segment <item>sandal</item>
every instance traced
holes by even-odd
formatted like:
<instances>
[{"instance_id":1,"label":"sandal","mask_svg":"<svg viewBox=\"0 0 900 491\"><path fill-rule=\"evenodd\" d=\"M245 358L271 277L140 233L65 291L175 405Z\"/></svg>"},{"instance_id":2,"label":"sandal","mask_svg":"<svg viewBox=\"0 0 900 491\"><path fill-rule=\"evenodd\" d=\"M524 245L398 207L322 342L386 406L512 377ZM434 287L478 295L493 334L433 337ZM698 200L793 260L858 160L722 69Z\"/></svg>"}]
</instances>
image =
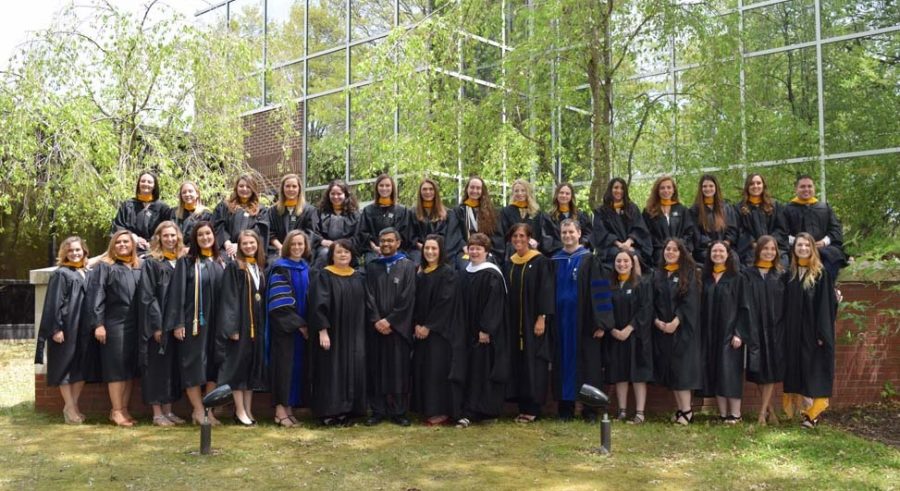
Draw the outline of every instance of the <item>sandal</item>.
<instances>
[{"instance_id":1,"label":"sandal","mask_svg":"<svg viewBox=\"0 0 900 491\"><path fill-rule=\"evenodd\" d=\"M621 408L618 410L617 419L619 421L623 421L627 420L627 411L625 408Z\"/></svg>"},{"instance_id":2,"label":"sandal","mask_svg":"<svg viewBox=\"0 0 900 491\"><path fill-rule=\"evenodd\" d=\"M275 417L274 421L276 425L287 428L292 427L295 425L293 416L288 415L282 418Z\"/></svg>"},{"instance_id":3,"label":"sandal","mask_svg":"<svg viewBox=\"0 0 900 491\"><path fill-rule=\"evenodd\" d=\"M728 425L735 425L742 422L742 417L740 416L730 415L725 418L725 419L724 423Z\"/></svg>"},{"instance_id":4,"label":"sandal","mask_svg":"<svg viewBox=\"0 0 900 491\"><path fill-rule=\"evenodd\" d=\"M117 426L124 427L133 427L134 423L129 419L120 411L111 411L110 413L109 420Z\"/></svg>"},{"instance_id":5,"label":"sandal","mask_svg":"<svg viewBox=\"0 0 900 491\"><path fill-rule=\"evenodd\" d=\"M471 425L471 421L467 418L460 418L456 423L455 427L458 428L467 428Z\"/></svg>"},{"instance_id":6,"label":"sandal","mask_svg":"<svg viewBox=\"0 0 900 491\"><path fill-rule=\"evenodd\" d=\"M186 421L178 416L171 412L168 413L164 415L169 421L170 421L176 425L180 425L185 423Z\"/></svg>"},{"instance_id":7,"label":"sandal","mask_svg":"<svg viewBox=\"0 0 900 491\"><path fill-rule=\"evenodd\" d=\"M675 414L675 423L684 426L691 424L693 421L693 413L692 408L691 410L685 411L678 410Z\"/></svg>"},{"instance_id":8,"label":"sandal","mask_svg":"<svg viewBox=\"0 0 900 491\"><path fill-rule=\"evenodd\" d=\"M803 420L801 423L801 427L805 429L814 429L817 427L819 420L818 418L814 419L810 419L807 415L803 414Z\"/></svg>"},{"instance_id":9,"label":"sandal","mask_svg":"<svg viewBox=\"0 0 900 491\"><path fill-rule=\"evenodd\" d=\"M153 425L162 427L173 426L176 424L170 420L164 415L160 414L161 415L154 416L152 420Z\"/></svg>"},{"instance_id":10,"label":"sandal","mask_svg":"<svg viewBox=\"0 0 900 491\"><path fill-rule=\"evenodd\" d=\"M519 414L514 420L516 423L527 424L533 423L537 418L538 417L533 415Z\"/></svg>"},{"instance_id":11,"label":"sandal","mask_svg":"<svg viewBox=\"0 0 900 491\"><path fill-rule=\"evenodd\" d=\"M635 415L629 422L628 420L628 424L643 424L645 421L644 411L636 411Z\"/></svg>"}]
</instances>

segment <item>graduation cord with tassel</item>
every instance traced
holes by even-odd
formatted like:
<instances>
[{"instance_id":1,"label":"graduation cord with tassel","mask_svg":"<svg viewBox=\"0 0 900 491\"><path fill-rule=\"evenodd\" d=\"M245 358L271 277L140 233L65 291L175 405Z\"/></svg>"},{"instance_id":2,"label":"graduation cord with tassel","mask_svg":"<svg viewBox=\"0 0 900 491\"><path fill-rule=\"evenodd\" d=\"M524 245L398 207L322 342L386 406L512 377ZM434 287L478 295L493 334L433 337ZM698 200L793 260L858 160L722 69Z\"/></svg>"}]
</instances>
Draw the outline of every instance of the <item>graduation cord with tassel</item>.
<instances>
[{"instance_id":1,"label":"graduation cord with tassel","mask_svg":"<svg viewBox=\"0 0 900 491\"><path fill-rule=\"evenodd\" d=\"M250 338L251 340L255 339L255 333L254 310L254 304L251 285L251 275L248 269L246 276L248 301L250 322Z\"/></svg>"}]
</instances>

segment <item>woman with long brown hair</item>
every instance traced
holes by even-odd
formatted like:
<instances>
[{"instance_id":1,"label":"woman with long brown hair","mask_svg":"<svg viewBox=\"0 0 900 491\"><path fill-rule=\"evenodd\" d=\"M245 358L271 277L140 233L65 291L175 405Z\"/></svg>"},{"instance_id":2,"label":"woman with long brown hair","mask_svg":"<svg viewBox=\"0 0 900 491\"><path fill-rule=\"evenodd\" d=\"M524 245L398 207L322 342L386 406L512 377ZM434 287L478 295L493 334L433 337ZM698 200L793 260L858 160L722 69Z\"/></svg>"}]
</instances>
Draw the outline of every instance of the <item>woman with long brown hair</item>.
<instances>
[{"instance_id":1,"label":"woman with long brown hair","mask_svg":"<svg viewBox=\"0 0 900 491\"><path fill-rule=\"evenodd\" d=\"M389 174L381 174L376 179L374 183L373 202L365 207L361 213L359 226L356 237L358 252L366 263L380 257L379 240L379 233L386 228L394 228L398 233L401 241L400 250L404 252L414 249L413 217L409 209L398 202L398 191L395 180Z\"/></svg>"},{"instance_id":2,"label":"woman with long brown hair","mask_svg":"<svg viewBox=\"0 0 900 491\"><path fill-rule=\"evenodd\" d=\"M593 240L595 250L602 261L608 265L612 266L618 253L622 251L628 252L637 257L643 265L655 264L651 261L653 254L653 244L650 233L637 205L630 200L628 183L622 178L617 177L610 180L603 198L603 203L594 211Z\"/></svg>"},{"instance_id":3,"label":"woman with long brown hair","mask_svg":"<svg viewBox=\"0 0 900 491\"><path fill-rule=\"evenodd\" d=\"M158 177L153 172L144 171L139 174L135 189L135 195L121 204L112 223L111 231L127 230L133 233L137 238L136 246L139 254L145 252L149 249L149 241L159 223L167 219L171 212L169 206L160 200L160 189Z\"/></svg>"},{"instance_id":4,"label":"woman with long brown hair","mask_svg":"<svg viewBox=\"0 0 900 491\"><path fill-rule=\"evenodd\" d=\"M103 382L107 383L111 405L110 420L118 426L132 427L136 421L129 413L128 408L133 380L138 374L138 332L137 321L139 284L141 272L137 245L130 230L120 230L112 235L105 257L101 260L92 276L89 289L90 315L88 324L93 330L95 339L100 343L100 360Z\"/></svg>"},{"instance_id":5,"label":"woman with long brown hair","mask_svg":"<svg viewBox=\"0 0 900 491\"><path fill-rule=\"evenodd\" d=\"M563 220L570 219L577 221L582 235L578 243L591 251L592 247L592 224L590 214L579 209L574 187L570 182L562 182L555 187L552 208L547 215L547 230L551 238L551 252L558 252L563 246L561 236L560 225Z\"/></svg>"},{"instance_id":6,"label":"woman with long brown hair","mask_svg":"<svg viewBox=\"0 0 900 491\"><path fill-rule=\"evenodd\" d=\"M456 259L456 265L459 270L464 269L469 259L466 249L469 237L475 233L483 233L491 239L491 246L488 250L488 260L495 263L503 263L504 241L498 215L494 207L489 191L483 180L477 176L471 176L467 182L465 189L463 201L449 212L447 236L447 255Z\"/></svg>"},{"instance_id":7,"label":"woman with long brown hair","mask_svg":"<svg viewBox=\"0 0 900 491\"><path fill-rule=\"evenodd\" d=\"M448 219L448 213L443 203L439 185L434 179L424 178L419 185L417 196L417 201L414 211L415 219L413 225L415 245L418 251L422 250L426 237L430 235L438 235L446 238Z\"/></svg>"},{"instance_id":8,"label":"woman with long brown hair","mask_svg":"<svg viewBox=\"0 0 900 491\"><path fill-rule=\"evenodd\" d=\"M766 181L761 174L752 173L747 176L743 187L741 200L736 207L737 213L739 236L736 249L743 265L750 267L754 266L757 243L761 236L768 235L775 239L778 250L778 255L776 259L783 267L787 267L789 263L787 238L785 226L783 206L771 197Z\"/></svg>"},{"instance_id":9,"label":"woman with long brown hair","mask_svg":"<svg viewBox=\"0 0 900 491\"><path fill-rule=\"evenodd\" d=\"M229 197L218 204L214 212L214 222L217 244L227 257L233 258L236 254L238 247L237 240L238 234L244 230L253 230L261 237L269 237L269 228L268 217L259 200L258 182L251 174L243 174L237 178Z\"/></svg>"},{"instance_id":10,"label":"woman with long brown hair","mask_svg":"<svg viewBox=\"0 0 900 491\"><path fill-rule=\"evenodd\" d=\"M317 249L313 249L312 265L314 269L320 269L326 265L330 247L333 242L340 239L346 239L354 241L360 218L357 202L348 185L343 181L338 179L330 182L317 206L316 213L313 219L313 235L318 237L319 243Z\"/></svg>"},{"instance_id":11,"label":"woman with long brown hair","mask_svg":"<svg viewBox=\"0 0 900 491\"><path fill-rule=\"evenodd\" d=\"M687 208L679 202L678 190L673 178L669 176L659 177L654 183L643 212L643 219L650 233L652 245L652 256L649 263L655 266L663 261L663 250L669 238L676 238L682 241L688 252L692 250L695 238L695 226Z\"/></svg>"},{"instance_id":12,"label":"woman with long brown hair","mask_svg":"<svg viewBox=\"0 0 900 491\"><path fill-rule=\"evenodd\" d=\"M719 182L713 174L705 174L700 179L694 203L690 210L692 220L696 227L696 238L693 253L695 260L699 263L704 263L711 243L715 241L723 241L729 248L733 248L737 243L738 235L737 219L734 208L724 200Z\"/></svg>"}]
</instances>

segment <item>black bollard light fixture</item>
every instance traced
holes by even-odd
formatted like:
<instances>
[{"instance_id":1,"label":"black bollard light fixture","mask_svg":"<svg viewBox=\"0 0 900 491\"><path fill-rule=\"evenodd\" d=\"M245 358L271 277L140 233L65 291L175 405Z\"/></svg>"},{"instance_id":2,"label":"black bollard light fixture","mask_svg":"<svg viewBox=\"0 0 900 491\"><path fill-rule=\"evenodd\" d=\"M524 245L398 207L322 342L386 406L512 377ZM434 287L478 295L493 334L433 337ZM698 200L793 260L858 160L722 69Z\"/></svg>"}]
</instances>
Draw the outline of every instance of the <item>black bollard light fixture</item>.
<instances>
[{"instance_id":1,"label":"black bollard light fixture","mask_svg":"<svg viewBox=\"0 0 900 491\"><path fill-rule=\"evenodd\" d=\"M609 419L607 410L609 403L609 397L603 392L595 387L588 384L583 384L579 390L578 399L583 405L596 409L602 409L603 416L600 422L601 428L601 445L598 451L602 454L607 455L611 453L611 422Z\"/></svg>"},{"instance_id":2,"label":"black bollard light fixture","mask_svg":"<svg viewBox=\"0 0 900 491\"><path fill-rule=\"evenodd\" d=\"M204 408L204 418L201 425L200 453L208 456L211 452L211 425L208 417L210 412L213 408L225 405L232 401L232 389L228 384L219 386L205 395L202 400Z\"/></svg>"}]
</instances>

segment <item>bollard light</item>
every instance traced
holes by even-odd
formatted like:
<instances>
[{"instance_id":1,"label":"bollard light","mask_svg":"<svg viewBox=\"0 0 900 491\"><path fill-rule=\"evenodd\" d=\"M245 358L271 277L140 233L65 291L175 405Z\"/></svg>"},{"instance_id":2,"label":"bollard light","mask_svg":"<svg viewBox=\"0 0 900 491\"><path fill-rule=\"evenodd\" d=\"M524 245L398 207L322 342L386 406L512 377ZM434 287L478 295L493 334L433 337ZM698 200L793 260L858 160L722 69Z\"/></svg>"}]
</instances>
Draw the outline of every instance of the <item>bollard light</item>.
<instances>
[{"instance_id":1,"label":"bollard light","mask_svg":"<svg viewBox=\"0 0 900 491\"><path fill-rule=\"evenodd\" d=\"M603 392L595 387L588 384L583 384L579 391L578 400L584 405L597 409L602 409L603 416L600 422L601 428L601 445L598 451L602 454L607 455L611 453L611 421L609 420L607 408L609 404L609 397Z\"/></svg>"},{"instance_id":2,"label":"bollard light","mask_svg":"<svg viewBox=\"0 0 900 491\"><path fill-rule=\"evenodd\" d=\"M214 408L228 404L232 399L232 390L230 386L226 384L218 387L208 393L203 397L202 402L204 409L204 418L201 424L200 454L207 455L211 453L211 425L209 421L209 413Z\"/></svg>"}]
</instances>

